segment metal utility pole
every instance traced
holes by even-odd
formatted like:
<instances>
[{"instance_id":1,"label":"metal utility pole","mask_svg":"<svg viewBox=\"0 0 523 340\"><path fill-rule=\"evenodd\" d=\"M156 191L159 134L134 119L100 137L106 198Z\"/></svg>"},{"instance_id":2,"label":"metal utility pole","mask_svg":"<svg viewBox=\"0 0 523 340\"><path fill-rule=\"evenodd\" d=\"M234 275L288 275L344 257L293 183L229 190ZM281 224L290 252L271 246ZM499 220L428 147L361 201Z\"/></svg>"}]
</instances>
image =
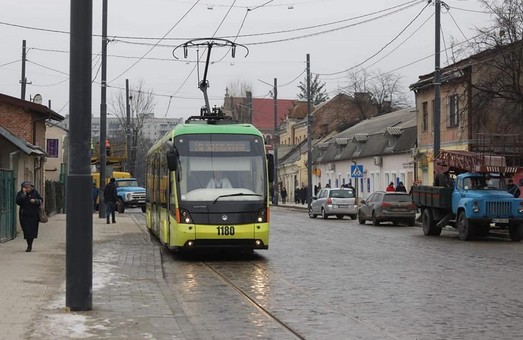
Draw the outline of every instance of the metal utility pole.
<instances>
[{"instance_id":1,"label":"metal utility pole","mask_svg":"<svg viewBox=\"0 0 523 340\"><path fill-rule=\"evenodd\" d=\"M130 117L131 113L129 99L129 81L130 80L126 79L126 115L127 119L126 124L126 133L127 155L127 171L130 172L131 158L131 122Z\"/></svg>"},{"instance_id":2,"label":"metal utility pole","mask_svg":"<svg viewBox=\"0 0 523 340\"><path fill-rule=\"evenodd\" d=\"M107 159L106 155L107 123L107 108L106 99L107 71L106 72L107 61L107 0L102 0L102 45L101 68L101 93L100 116L100 140L99 148L100 152L99 156L100 166L99 170L100 188L104 188L106 181L106 165ZM100 189L99 200L99 218L105 218L106 216L105 205L103 191Z\"/></svg>"},{"instance_id":3,"label":"metal utility pole","mask_svg":"<svg viewBox=\"0 0 523 340\"><path fill-rule=\"evenodd\" d=\"M274 188L274 200L273 205L278 206L279 187L278 174L278 144L279 142L277 114L278 112L277 108L278 104L277 99L277 78L274 78L274 85L273 89L274 93L274 134L273 138L274 158L274 175L275 179Z\"/></svg>"},{"instance_id":4,"label":"metal utility pole","mask_svg":"<svg viewBox=\"0 0 523 340\"><path fill-rule=\"evenodd\" d=\"M435 93L434 102L434 149L433 151L434 157L438 156L440 149L440 134L441 106L440 89L441 81L440 58L440 26L441 0L435 0L435 61L434 84L434 95Z\"/></svg>"},{"instance_id":5,"label":"metal utility pole","mask_svg":"<svg viewBox=\"0 0 523 340\"><path fill-rule=\"evenodd\" d=\"M92 254L93 243L92 180L90 170L90 154L92 99L91 85L92 69L92 0L76 1L71 0L70 33L70 80L69 91L70 121L69 134L70 138L69 159L69 170L67 176L67 189L66 200L75 204L67 204L66 215L66 305L71 311L84 311L92 309Z\"/></svg>"},{"instance_id":6,"label":"metal utility pole","mask_svg":"<svg viewBox=\"0 0 523 340\"><path fill-rule=\"evenodd\" d=\"M26 40L23 40L22 45L22 70L20 84L21 82L21 99L25 101L26 89L27 80L26 77Z\"/></svg>"},{"instance_id":7,"label":"metal utility pole","mask_svg":"<svg viewBox=\"0 0 523 340\"><path fill-rule=\"evenodd\" d=\"M309 207L312 200L312 137L311 108L311 85L310 62L310 56L308 53L306 56L307 88L307 176L308 183L307 194L307 203Z\"/></svg>"}]
</instances>

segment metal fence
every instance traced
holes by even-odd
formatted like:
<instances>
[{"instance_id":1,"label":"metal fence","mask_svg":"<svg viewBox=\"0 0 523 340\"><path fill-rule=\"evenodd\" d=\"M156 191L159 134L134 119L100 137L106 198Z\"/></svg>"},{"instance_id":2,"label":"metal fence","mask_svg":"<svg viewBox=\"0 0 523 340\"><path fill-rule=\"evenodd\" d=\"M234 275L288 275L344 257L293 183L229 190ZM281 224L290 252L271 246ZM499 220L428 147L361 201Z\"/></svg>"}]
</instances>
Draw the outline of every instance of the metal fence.
<instances>
[{"instance_id":1,"label":"metal fence","mask_svg":"<svg viewBox=\"0 0 523 340\"><path fill-rule=\"evenodd\" d=\"M12 170L0 169L0 243L14 239L16 236L16 219L15 196L15 178Z\"/></svg>"}]
</instances>

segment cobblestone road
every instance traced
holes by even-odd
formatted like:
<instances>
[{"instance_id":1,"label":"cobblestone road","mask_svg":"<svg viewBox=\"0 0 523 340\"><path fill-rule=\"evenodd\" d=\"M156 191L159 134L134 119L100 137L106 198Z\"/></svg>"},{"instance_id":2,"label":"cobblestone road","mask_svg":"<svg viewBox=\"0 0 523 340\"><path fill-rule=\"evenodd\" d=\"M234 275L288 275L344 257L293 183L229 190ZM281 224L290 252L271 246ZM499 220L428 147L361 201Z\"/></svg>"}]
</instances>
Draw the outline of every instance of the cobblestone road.
<instances>
[{"instance_id":1,"label":"cobblestone road","mask_svg":"<svg viewBox=\"0 0 523 340\"><path fill-rule=\"evenodd\" d=\"M196 331L195 338L259 338L292 339L301 337L309 339L476 339L508 339L523 338L523 269L523 243L514 243L502 238L492 238L471 242L460 241L456 233L446 231L439 237L425 237L419 227L361 225L346 218L342 220L309 219L305 211L295 211L282 208L273 208L270 247L269 251L259 251L251 260L199 258L194 260L165 256L164 268L169 288L180 298L183 309ZM218 271L263 308L258 308L205 266L207 265ZM298 333L297 337L272 318L273 316Z\"/></svg>"}]
</instances>

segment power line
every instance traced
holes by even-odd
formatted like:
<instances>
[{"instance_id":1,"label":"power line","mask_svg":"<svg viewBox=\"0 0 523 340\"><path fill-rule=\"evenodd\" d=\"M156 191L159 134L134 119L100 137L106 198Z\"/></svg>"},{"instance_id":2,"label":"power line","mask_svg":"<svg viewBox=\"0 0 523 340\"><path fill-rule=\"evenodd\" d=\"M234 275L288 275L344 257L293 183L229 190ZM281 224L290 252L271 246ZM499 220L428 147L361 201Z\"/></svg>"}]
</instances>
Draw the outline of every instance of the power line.
<instances>
[{"instance_id":1,"label":"power line","mask_svg":"<svg viewBox=\"0 0 523 340\"><path fill-rule=\"evenodd\" d=\"M107 83L108 84L116 80L122 76L126 73L136 65L154 49L171 31L185 18L200 1L201 0L197 0L189 9L167 32L162 38L158 40L158 42L154 45L138 60L129 67L123 72L112 80Z\"/></svg>"},{"instance_id":2,"label":"power line","mask_svg":"<svg viewBox=\"0 0 523 340\"><path fill-rule=\"evenodd\" d=\"M381 10L357 16L330 22L308 26L298 28L283 30L256 33L237 35L241 38L261 36L267 36L301 31L330 26L346 22L364 18L404 7L408 8L420 3L424 2L424 0L412 0L407 2ZM149 37L127 36L114 36L124 43L126 41L120 39L141 40L156 40L159 38ZM189 40L189 38L167 38L163 40ZM228 39L234 38L234 36L221 36L221 38Z\"/></svg>"},{"instance_id":3,"label":"power line","mask_svg":"<svg viewBox=\"0 0 523 340\"><path fill-rule=\"evenodd\" d=\"M3 64L0 65L0 67L2 67L12 64L16 63L21 61L21 59L20 59L13 61Z\"/></svg>"},{"instance_id":4,"label":"power line","mask_svg":"<svg viewBox=\"0 0 523 340\"><path fill-rule=\"evenodd\" d=\"M427 5L408 23L395 37L376 52L366 59L358 64L341 71L331 73L321 74L324 75L334 75L344 73L356 68L362 65L380 53L387 47L403 34L404 31L422 14L429 5L429 3L427 3Z\"/></svg>"}]
</instances>

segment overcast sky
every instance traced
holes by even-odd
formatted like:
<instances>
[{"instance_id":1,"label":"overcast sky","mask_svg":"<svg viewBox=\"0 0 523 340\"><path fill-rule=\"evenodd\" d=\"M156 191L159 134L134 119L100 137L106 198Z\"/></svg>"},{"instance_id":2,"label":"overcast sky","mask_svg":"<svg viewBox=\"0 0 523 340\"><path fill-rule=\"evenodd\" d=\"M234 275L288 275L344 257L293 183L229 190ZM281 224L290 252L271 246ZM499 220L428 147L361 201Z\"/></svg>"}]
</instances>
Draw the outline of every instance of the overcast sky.
<instances>
[{"instance_id":1,"label":"overcast sky","mask_svg":"<svg viewBox=\"0 0 523 340\"><path fill-rule=\"evenodd\" d=\"M346 70L357 67L373 72L379 70L401 75L405 88L416 81L418 76L434 71L435 7L427 1L391 0L205 0L108 0L108 35L111 39L108 48L108 102L125 90L125 80L129 79L131 87L140 81L156 95L155 117L186 117L198 114L203 103L203 96L197 85L199 80L196 64L198 50L190 49L186 60L181 49L176 51L177 61L173 56L174 48L190 39L214 37L226 38L248 47L249 55L239 46L233 59L228 48L213 47L208 75L209 86L208 90L211 106L222 106L226 87L232 83L243 83L252 88L254 97L268 98L275 77L278 82L278 99L296 99L299 92L297 85L305 78L306 55L310 54L311 72L320 74L320 80L325 81L330 97L335 96L346 83ZM69 58L70 0L0 0L0 92L20 98L22 40L26 39L28 47L26 73L28 82L26 100L38 93L42 95L44 104L51 100L53 110L64 116L69 114ZM477 34L474 28L490 26L490 15L478 0L444 0L449 7L441 12L442 49L449 48L452 41L463 42ZM99 116L100 92L101 14L102 0L93 0L93 116ZM441 53L442 66L447 65L453 54L450 50ZM202 77L204 64L200 64L199 76Z\"/></svg>"}]
</instances>

